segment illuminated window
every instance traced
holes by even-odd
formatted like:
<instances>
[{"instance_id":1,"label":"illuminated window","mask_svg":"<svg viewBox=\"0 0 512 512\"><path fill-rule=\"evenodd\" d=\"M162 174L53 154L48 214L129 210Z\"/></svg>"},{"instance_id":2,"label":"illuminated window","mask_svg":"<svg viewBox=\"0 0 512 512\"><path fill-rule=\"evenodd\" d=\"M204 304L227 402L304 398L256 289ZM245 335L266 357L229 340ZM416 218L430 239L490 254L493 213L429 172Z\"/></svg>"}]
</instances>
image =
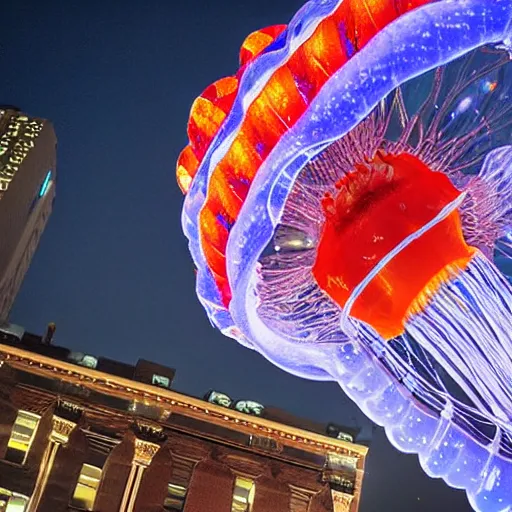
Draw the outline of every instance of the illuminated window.
<instances>
[{"instance_id":1,"label":"illuminated window","mask_svg":"<svg viewBox=\"0 0 512 512\"><path fill-rule=\"evenodd\" d=\"M187 492L187 490L184 486L173 484L168 484L168 489L167 496L164 502L164 509L167 511L183 511Z\"/></svg>"},{"instance_id":2,"label":"illuminated window","mask_svg":"<svg viewBox=\"0 0 512 512\"><path fill-rule=\"evenodd\" d=\"M241 477L237 477L235 481L235 485L231 512L251 512L254 499L255 489L254 481L250 479Z\"/></svg>"},{"instance_id":3,"label":"illuminated window","mask_svg":"<svg viewBox=\"0 0 512 512\"><path fill-rule=\"evenodd\" d=\"M153 374L152 379L152 384L155 385L166 388L170 388L170 379L167 377L161 375Z\"/></svg>"},{"instance_id":4,"label":"illuminated window","mask_svg":"<svg viewBox=\"0 0 512 512\"><path fill-rule=\"evenodd\" d=\"M0 488L0 512L24 512L27 508L29 498L23 495L16 493L14 493L6 489Z\"/></svg>"},{"instance_id":5,"label":"illuminated window","mask_svg":"<svg viewBox=\"0 0 512 512\"><path fill-rule=\"evenodd\" d=\"M40 188L39 192L39 196L40 198L44 196L50 184L52 176L52 172L50 169L47 173L45 178Z\"/></svg>"},{"instance_id":6,"label":"illuminated window","mask_svg":"<svg viewBox=\"0 0 512 512\"><path fill-rule=\"evenodd\" d=\"M8 461L19 464L24 464L28 454L38 426L40 418L40 416L32 413L20 410L13 426L7 448L5 459Z\"/></svg>"},{"instance_id":7,"label":"illuminated window","mask_svg":"<svg viewBox=\"0 0 512 512\"><path fill-rule=\"evenodd\" d=\"M71 506L84 510L89 511L93 510L94 503L101 478L102 470L98 467L87 464L83 464L71 502Z\"/></svg>"}]
</instances>

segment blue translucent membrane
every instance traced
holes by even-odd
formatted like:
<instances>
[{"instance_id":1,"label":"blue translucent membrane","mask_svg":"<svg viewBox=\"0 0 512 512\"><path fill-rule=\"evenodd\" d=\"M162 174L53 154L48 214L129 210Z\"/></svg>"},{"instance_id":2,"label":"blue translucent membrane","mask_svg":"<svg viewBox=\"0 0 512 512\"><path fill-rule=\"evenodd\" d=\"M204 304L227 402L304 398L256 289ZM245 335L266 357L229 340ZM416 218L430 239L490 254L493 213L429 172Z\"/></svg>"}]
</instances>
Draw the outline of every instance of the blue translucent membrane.
<instances>
[{"instance_id":1,"label":"blue translucent membrane","mask_svg":"<svg viewBox=\"0 0 512 512\"><path fill-rule=\"evenodd\" d=\"M413 11L391 25L366 46L355 63L347 67L349 72L338 76L338 81L347 77L347 87L368 82L366 86L372 86L377 94L367 95L364 90L354 91L355 96L359 96L362 110L343 120L343 125L333 134L322 133L309 141L298 141L293 154L302 154L293 166L296 171L322 149L317 144L321 138L326 143L348 131L371 110L371 104L387 94L391 88L427 70L449 61L479 45L505 40L510 10L507 0L497 0L490 5L485 2L476 0L468 2L444 2L440 5L429 6ZM286 36L286 43L282 48L262 55L246 70L240 83L239 92L229 115L211 145L199 168L185 201L182 218L183 229L189 241L189 247L198 270L197 283L197 293L213 324L242 343L250 346L251 342L243 334L233 321L231 313L224 307L212 276L208 269L199 243L198 214L205 200L208 182L215 166L226 152L238 132L248 107L274 71L287 60L294 49L307 39L322 20L338 8L342 1L314 0L304 5L290 23ZM325 88L326 94L321 94L319 99L325 102L333 89L340 86L335 84ZM278 153L292 142L286 139L274 149ZM373 74L365 70L364 61L373 66ZM419 46L407 49L407 45L414 45L415 36ZM379 70L389 72L378 79ZM431 36L420 37L423 30ZM421 54L421 58L415 61L415 54ZM388 83L391 75L394 84ZM261 236L272 237L268 232ZM362 75L357 77L359 67Z\"/></svg>"},{"instance_id":2,"label":"blue translucent membrane","mask_svg":"<svg viewBox=\"0 0 512 512\"><path fill-rule=\"evenodd\" d=\"M365 50L328 82L310 110L281 142L260 170L228 242L229 279L234 291L230 312L238 328L256 349L277 365L293 373L311 378L330 377L339 382L343 389L373 421L385 427L391 442L402 451L419 454L422 466L429 475L443 478L452 486L466 489L472 504L477 510L508 510L512 500L504 483L510 472L509 461L503 455L503 443L494 437L485 438L478 423L454 418L462 415L450 399L443 399L437 391L427 398L414 394L417 381L408 382L406 373L401 384L385 360L378 362L368 343L362 345L334 328L315 344L311 342L325 324L335 325L332 308L319 298L315 306L325 308L317 315L307 310L309 301L319 291L304 289L304 315L299 309L279 312L292 322L280 328L278 315L264 314L266 297L261 295L261 277L267 271L264 260L259 260L286 214L286 204L303 168L318 152L353 128L371 112L380 100L399 84L408 81L401 91L406 114L411 118L422 103L412 106L423 86L430 92L436 74L428 73L417 80L409 80L421 74L411 63L421 62L422 70L432 69L468 52L483 42L500 40L510 17L511 4L498 1L489 7L504 10L486 13L487 24L477 19L488 7L476 2L465 2L466 10L457 2L450 4L435 4L410 14L418 16L415 24L399 20L377 37L385 38ZM496 115L496 109L504 111L510 102L502 82L496 90L502 97L488 95L485 90L500 79L500 70L490 70L451 99L450 91L457 83L458 76L482 69L485 55L480 54L481 61L466 58L446 68L446 80L431 110L422 111L425 130L437 109L446 109L435 132L445 141L472 131L480 112L494 122L490 129L477 131L467 144L456 148L460 154L450 156L454 182L467 183L465 176L475 174L482 166L482 159L491 149L511 142L510 130L498 123L510 117ZM428 156L427 160L434 167L447 171L442 155L428 149L426 141L419 154ZM300 279L314 260L314 251L310 250L300 256L294 279ZM393 132L399 133L404 124L398 115L389 122L385 139L393 140ZM284 256L276 264L288 265L291 276L294 271L293 257ZM305 316L308 320L296 330L287 328L296 320L298 324ZM421 133L412 133L409 142L421 139ZM437 17L444 22L435 23L431 15L437 10ZM447 34L453 30L463 30L463 35ZM424 32L429 33L426 44L421 45ZM444 40L451 51L441 52ZM435 30L430 47L427 41ZM447 7L455 8L451 14L446 11ZM482 52L494 52L492 46ZM482 86L482 95L474 88Z\"/></svg>"},{"instance_id":3,"label":"blue translucent membrane","mask_svg":"<svg viewBox=\"0 0 512 512\"><path fill-rule=\"evenodd\" d=\"M268 245L283 214L286 201L298 175L305 164L322 148L354 126L369 113L394 85L420 75L418 80L411 80L411 94L405 94L406 98L418 97L418 88L432 89L433 73L427 73L427 86L421 84L422 76L410 62L421 63L427 70L450 59L440 54L440 41L450 40L450 55L454 58L486 39L499 41L504 36L499 32L505 29L512 8L508 2L498 2L484 6L476 2L465 2L467 9L460 9L460 3L443 3L430 4L427 16L423 9L412 12L408 18L399 19L358 54L325 85L314 105L302 118L271 154L261 169L251 190L237 222L231 232L227 252L229 279L235 294L230 309L238 330L272 361L294 373L311 378L328 378L323 365L314 358L307 358L306 349L292 344L286 349L287 336L280 336L273 327L266 330L260 325L251 328L248 315L260 303L254 292L257 282L254 272L264 247ZM341 112L339 122L331 118L335 106L339 112L345 104L346 110ZM454 83L444 84L444 96L448 94ZM430 34L424 45L420 44L423 31ZM202 272L199 283L208 281L208 272ZM316 150L304 148L307 141L316 146ZM459 72L455 69L449 71L455 80ZM436 19L445 19L447 24L436 23ZM407 67L401 65L404 58L410 63ZM343 333L338 333L338 342L344 338ZM375 83L387 77L385 84ZM461 23L450 23L456 17ZM309 128L315 125L314 136ZM286 354L298 354L289 359ZM486 18L485 25L479 16ZM460 43L460 47L454 48L455 43ZM390 52L389 48L395 48L395 53ZM327 122L320 123L323 116ZM328 316L333 311L324 311ZM367 87L373 82L373 89ZM414 56L419 47L419 55ZM442 97L439 102L444 106Z\"/></svg>"},{"instance_id":4,"label":"blue translucent membrane","mask_svg":"<svg viewBox=\"0 0 512 512\"><path fill-rule=\"evenodd\" d=\"M391 74L396 86L420 73L452 59L481 44L504 41L510 6L506 0L497 0L491 6L479 1L445 3L419 9L398 20L367 45L354 65L348 67L354 77L359 67L363 73L354 83L370 80L367 86L373 86L377 93L360 100L364 112L358 112L346 119L343 128L330 136L337 138L357 124L371 108L370 104L385 96L390 89L389 78ZM199 243L198 214L205 200L208 181L216 165L229 148L241 125L248 107L261 90L275 69L284 64L295 48L307 39L322 20L338 8L342 1L314 0L304 5L290 23L286 36L286 44L278 50L261 55L246 71L241 80L238 94L230 113L202 161L185 201L182 218L183 229L189 241L189 248L198 270L197 293L213 324L219 328L227 335L236 338L242 343L251 345L232 320L230 312L225 309L212 276L208 269ZM295 166L296 170L322 149L315 144L322 136L311 139L312 146L308 148L307 141L297 141L296 153L304 153ZM359 60L374 64L375 60L372 56L375 52L389 73L396 66L395 71L378 81L372 74L365 71ZM418 29L429 31L430 37L416 39L424 43L413 50L405 47L419 33ZM410 57L402 54L393 59L393 53L403 41L403 51L409 52ZM274 149L278 153L291 142L286 139ZM438 28L437 20L451 19L454 23L450 28L445 20ZM422 53L424 58L414 60L415 52ZM383 67L376 63L374 70L377 75ZM325 89L328 97L333 87ZM410 58L415 63L411 66L407 66ZM360 91L361 98L365 97L365 91ZM347 87L351 87L351 81L347 81Z\"/></svg>"},{"instance_id":5,"label":"blue translucent membrane","mask_svg":"<svg viewBox=\"0 0 512 512\"><path fill-rule=\"evenodd\" d=\"M292 43L277 52L264 55L256 62L263 79L254 74L243 83L233 111L212 146L193 184L184 209L183 223L198 270L198 293L214 324L243 343L252 346L277 365L295 374L311 378L336 380L370 418L384 426L391 440L400 450L418 454L427 473L444 478L450 485L467 489L472 505L479 510L509 510L510 498L504 494L509 462L497 455L498 448L476 442L454 422L449 402L444 404L441 417L414 399L406 387L398 384L396 378L360 343L349 339L338 331L339 339L327 337L324 343L298 343L259 316L262 299L258 295L260 265L259 258L272 239L283 214L288 197L302 168L333 141L345 135L369 115L379 102L400 85L449 62L485 44L498 43L510 37L511 4L509 0L471 1L437 2L412 12L396 21L378 35L328 82L307 112L279 143L261 168L230 236L227 254L229 280L234 293L229 313L222 307L213 281L207 270L198 241L198 213L203 203L209 175L236 134L248 105L276 65L286 59ZM323 9L335 9L335 3L324 2L307 5L294 21L298 25L302 15L309 30L325 14L313 17ZM461 123L447 121L440 129L459 133ZM470 161L462 171L472 173ZM288 31L288 38L297 33L296 29ZM461 119L467 110L455 113ZM333 312L328 309L324 313L327 319ZM494 138L489 147L496 147Z\"/></svg>"}]
</instances>

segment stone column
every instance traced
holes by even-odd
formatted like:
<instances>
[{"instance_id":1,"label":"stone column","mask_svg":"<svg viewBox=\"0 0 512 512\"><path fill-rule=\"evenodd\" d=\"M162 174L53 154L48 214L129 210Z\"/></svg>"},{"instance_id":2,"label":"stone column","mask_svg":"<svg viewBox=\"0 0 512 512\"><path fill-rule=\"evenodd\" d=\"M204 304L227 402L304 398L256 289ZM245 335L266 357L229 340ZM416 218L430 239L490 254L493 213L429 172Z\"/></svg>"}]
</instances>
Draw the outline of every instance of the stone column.
<instances>
[{"instance_id":1,"label":"stone column","mask_svg":"<svg viewBox=\"0 0 512 512\"><path fill-rule=\"evenodd\" d=\"M82 466L85 460L88 450L87 440L79 425L70 433L69 440L65 445L60 446L56 454L54 462L38 507L38 512L50 512L67 510L70 498L75 490Z\"/></svg>"},{"instance_id":2,"label":"stone column","mask_svg":"<svg viewBox=\"0 0 512 512\"><path fill-rule=\"evenodd\" d=\"M150 465L153 458L160 448L158 444L139 439L135 439L135 449L130 472L121 503L121 506L118 512L133 512L139 489L145 469Z\"/></svg>"},{"instance_id":3,"label":"stone column","mask_svg":"<svg viewBox=\"0 0 512 512\"><path fill-rule=\"evenodd\" d=\"M225 464L209 459L196 463L191 479L184 508L184 512L231 512L235 478L233 474Z\"/></svg>"},{"instance_id":4,"label":"stone column","mask_svg":"<svg viewBox=\"0 0 512 512\"><path fill-rule=\"evenodd\" d=\"M69 436L76 426L76 423L54 415L52 419L52 430L50 434L50 440L44 453L40 466L35 486L27 508L27 512L37 512L40 501L47 484L59 447L67 444L69 440Z\"/></svg>"},{"instance_id":5,"label":"stone column","mask_svg":"<svg viewBox=\"0 0 512 512\"><path fill-rule=\"evenodd\" d=\"M358 504L358 499L354 499L354 495L359 493L364 473L364 458L358 459L354 457L332 453L328 453L326 457L326 463L322 475L322 480L331 486L331 493L334 512L357 512Z\"/></svg>"}]
</instances>

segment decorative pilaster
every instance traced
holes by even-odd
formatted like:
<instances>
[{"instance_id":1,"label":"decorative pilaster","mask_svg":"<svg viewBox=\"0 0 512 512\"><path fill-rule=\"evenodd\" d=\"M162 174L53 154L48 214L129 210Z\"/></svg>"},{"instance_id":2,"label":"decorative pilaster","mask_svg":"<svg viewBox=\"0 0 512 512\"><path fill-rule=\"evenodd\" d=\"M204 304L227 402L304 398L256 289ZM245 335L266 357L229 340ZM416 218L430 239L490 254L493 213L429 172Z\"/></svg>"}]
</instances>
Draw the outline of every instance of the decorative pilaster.
<instances>
[{"instance_id":1,"label":"decorative pilaster","mask_svg":"<svg viewBox=\"0 0 512 512\"><path fill-rule=\"evenodd\" d=\"M354 496L335 490L331 490L333 505L333 512L352 512L351 506L353 501Z\"/></svg>"},{"instance_id":2,"label":"decorative pilaster","mask_svg":"<svg viewBox=\"0 0 512 512\"><path fill-rule=\"evenodd\" d=\"M136 501L134 507L134 512L150 512L162 511L162 506L169 493L168 484L172 482L173 468L175 460L169 448L169 444L165 443L160 448L153 458L150 464L144 472L138 492ZM179 483L175 481L172 483Z\"/></svg>"},{"instance_id":3,"label":"decorative pilaster","mask_svg":"<svg viewBox=\"0 0 512 512\"><path fill-rule=\"evenodd\" d=\"M41 498L45 490L59 447L67 444L70 436L76 426L75 422L68 420L53 414L52 421L52 430L50 434L50 439L42 459L33 493L27 508L27 512L36 512L38 508Z\"/></svg>"},{"instance_id":4,"label":"decorative pilaster","mask_svg":"<svg viewBox=\"0 0 512 512\"><path fill-rule=\"evenodd\" d=\"M50 435L50 441L55 443L58 445L65 445L68 443L70 435L76 426L76 423L66 419L54 415L52 419L52 431Z\"/></svg>"},{"instance_id":5,"label":"decorative pilaster","mask_svg":"<svg viewBox=\"0 0 512 512\"><path fill-rule=\"evenodd\" d=\"M135 439L135 451L133 463L136 465L146 468L149 466L153 458L161 447L157 444L139 439Z\"/></svg>"},{"instance_id":6,"label":"decorative pilaster","mask_svg":"<svg viewBox=\"0 0 512 512\"><path fill-rule=\"evenodd\" d=\"M134 445L134 454L130 472L121 503L120 512L133 512L137 496L145 469L151 464L153 458L160 449L160 445L153 441L161 441L165 440L163 429L160 425L138 420L133 426L133 430L137 436Z\"/></svg>"},{"instance_id":7,"label":"decorative pilaster","mask_svg":"<svg viewBox=\"0 0 512 512\"><path fill-rule=\"evenodd\" d=\"M326 457L324 468L322 474L322 481L328 483L336 489L344 494L353 495L355 492L355 487L357 472L357 459L351 457L329 453Z\"/></svg>"}]
</instances>

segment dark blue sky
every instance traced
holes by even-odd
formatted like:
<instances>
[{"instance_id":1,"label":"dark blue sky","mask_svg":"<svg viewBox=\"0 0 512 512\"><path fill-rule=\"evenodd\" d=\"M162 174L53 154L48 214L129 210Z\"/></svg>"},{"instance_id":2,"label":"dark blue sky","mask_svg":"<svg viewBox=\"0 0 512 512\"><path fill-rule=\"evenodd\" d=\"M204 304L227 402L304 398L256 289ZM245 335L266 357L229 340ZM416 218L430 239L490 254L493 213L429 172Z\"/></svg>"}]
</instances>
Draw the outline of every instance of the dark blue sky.
<instances>
[{"instance_id":1,"label":"dark blue sky","mask_svg":"<svg viewBox=\"0 0 512 512\"><path fill-rule=\"evenodd\" d=\"M335 384L310 382L287 375L257 355L212 329L194 293L194 271L180 223L182 196L175 182L175 159L186 142L186 124L191 103L208 84L237 70L238 48L247 34L266 25L287 22L303 2L296 0L163 0L98 2L18 0L3 4L0 38L0 103L15 104L28 113L52 120L59 140L57 198L54 211L12 313L12 321L40 334L50 320L57 323L56 344L133 363L141 356L177 368L176 390L199 396L211 388L220 389L237 398L255 399L322 422L359 423L369 432L371 425ZM396 453L380 429L374 434L363 492L362 512L415 511L470 511L465 495L423 475L416 457Z\"/></svg>"}]
</instances>

